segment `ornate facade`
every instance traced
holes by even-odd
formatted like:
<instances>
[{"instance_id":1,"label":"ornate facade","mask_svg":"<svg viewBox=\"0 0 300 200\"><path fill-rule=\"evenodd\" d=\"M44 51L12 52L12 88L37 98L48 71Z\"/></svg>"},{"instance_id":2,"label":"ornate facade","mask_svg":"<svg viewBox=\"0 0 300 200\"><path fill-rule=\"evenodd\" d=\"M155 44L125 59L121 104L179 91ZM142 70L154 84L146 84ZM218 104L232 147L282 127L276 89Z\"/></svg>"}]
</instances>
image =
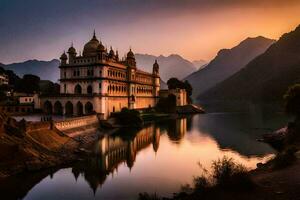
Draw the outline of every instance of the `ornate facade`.
<instances>
[{"instance_id":1,"label":"ornate facade","mask_svg":"<svg viewBox=\"0 0 300 200\"><path fill-rule=\"evenodd\" d=\"M88 114L94 112L103 114L105 119L109 116L111 112L116 112L125 107L132 109L138 109L152 107L157 103L159 96L160 83L159 72L159 65L155 60L152 73L145 72L138 69L134 54L131 49L125 58L120 59L117 51L115 52L111 47L109 51L97 38L94 31L92 39L85 44L82 55L77 55L77 52L73 45L68 49L67 54L63 53L60 58L61 62L60 69L60 95L56 96L41 97L41 106L46 113L73 115L79 116L84 114Z\"/></svg>"}]
</instances>

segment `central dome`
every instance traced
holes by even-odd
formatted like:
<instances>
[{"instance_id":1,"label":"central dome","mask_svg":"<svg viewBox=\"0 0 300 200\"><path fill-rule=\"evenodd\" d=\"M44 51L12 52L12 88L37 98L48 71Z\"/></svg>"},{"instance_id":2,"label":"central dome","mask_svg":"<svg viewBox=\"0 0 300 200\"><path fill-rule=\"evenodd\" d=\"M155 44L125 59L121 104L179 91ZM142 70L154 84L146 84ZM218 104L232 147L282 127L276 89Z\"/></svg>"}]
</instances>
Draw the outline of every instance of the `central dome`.
<instances>
[{"instance_id":1,"label":"central dome","mask_svg":"<svg viewBox=\"0 0 300 200\"><path fill-rule=\"evenodd\" d=\"M97 53L97 48L99 45L100 44L98 39L96 38L95 31L93 37L89 42L88 42L84 45L83 56L95 56Z\"/></svg>"}]
</instances>

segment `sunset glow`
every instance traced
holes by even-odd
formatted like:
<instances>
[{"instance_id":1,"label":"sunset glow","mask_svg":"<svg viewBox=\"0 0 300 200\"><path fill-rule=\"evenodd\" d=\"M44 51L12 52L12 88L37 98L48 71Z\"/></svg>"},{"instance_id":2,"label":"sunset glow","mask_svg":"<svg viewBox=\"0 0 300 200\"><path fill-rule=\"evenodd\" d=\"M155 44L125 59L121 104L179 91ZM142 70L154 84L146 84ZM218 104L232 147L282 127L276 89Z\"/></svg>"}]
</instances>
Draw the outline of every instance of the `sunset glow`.
<instances>
[{"instance_id":1,"label":"sunset glow","mask_svg":"<svg viewBox=\"0 0 300 200\"><path fill-rule=\"evenodd\" d=\"M295 28L300 21L300 1L285 1L270 0L258 1L241 1L235 0L221 1L196 1L192 0L184 1L172 1L171 5L169 1L150 1L146 3L134 0L124 1L115 0L110 2L92 0L87 3L81 0L71 1L50 1L46 3L32 0L26 1L9 1L3 0L0 5L0 29L1 34L0 41L0 62L7 63L34 58L48 60L59 57L58 51L62 52L68 48L73 40L77 42L73 45L78 49L82 49L83 45L91 36L93 29L95 29L99 37L106 42L108 47L111 45L119 50L122 56L130 46L133 48L134 52L161 55L178 54L190 60L204 59L211 60L221 48L231 48L247 37L255 37L259 35L273 39L278 39L282 34Z\"/></svg>"}]
</instances>

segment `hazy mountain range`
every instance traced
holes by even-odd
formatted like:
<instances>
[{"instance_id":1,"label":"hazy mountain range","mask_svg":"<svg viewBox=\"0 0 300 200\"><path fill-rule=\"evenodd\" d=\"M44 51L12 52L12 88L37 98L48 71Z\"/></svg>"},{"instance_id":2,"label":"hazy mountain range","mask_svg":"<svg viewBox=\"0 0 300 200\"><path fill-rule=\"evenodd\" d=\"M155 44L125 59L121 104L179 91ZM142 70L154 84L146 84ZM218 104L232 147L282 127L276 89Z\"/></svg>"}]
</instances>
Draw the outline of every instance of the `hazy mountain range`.
<instances>
[{"instance_id":1,"label":"hazy mountain range","mask_svg":"<svg viewBox=\"0 0 300 200\"><path fill-rule=\"evenodd\" d=\"M207 64L207 61L200 59L202 60L195 60L192 62L193 64L196 68L198 70L202 69L207 66L208 62Z\"/></svg>"},{"instance_id":2,"label":"hazy mountain range","mask_svg":"<svg viewBox=\"0 0 300 200\"><path fill-rule=\"evenodd\" d=\"M148 72L152 72L152 69L154 61L157 60L160 66L160 74L162 79L166 82L169 78L174 77L181 79L193 72L197 70L194 64L178 55L173 54L167 57L163 56L156 56L144 54L136 54L136 58L137 64L139 69L144 70ZM60 61L56 59L52 59L54 60L49 61L29 60L24 62L8 64L6 65L0 64L3 68L13 70L17 75L22 77L25 74L33 74L38 76L44 80L50 80L56 83L59 78L59 68L58 68Z\"/></svg>"},{"instance_id":3,"label":"hazy mountain range","mask_svg":"<svg viewBox=\"0 0 300 200\"><path fill-rule=\"evenodd\" d=\"M203 93L214 86L237 72L241 69L253 59L264 52L265 52L268 47L276 41L259 36L255 38L248 38L243 41L236 46L230 49L223 49L219 51L217 55L208 65L201 69L191 74L184 79L188 80L191 84L193 88L193 98Z\"/></svg>"},{"instance_id":4,"label":"hazy mountain range","mask_svg":"<svg viewBox=\"0 0 300 200\"><path fill-rule=\"evenodd\" d=\"M300 83L300 25L294 31L284 34L277 42L272 45L262 54L254 59L242 69L229 78L219 84L215 87L197 97L200 100L243 100L266 101L277 101L282 100L283 95L290 85L297 83Z\"/></svg>"},{"instance_id":5,"label":"hazy mountain range","mask_svg":"<svg viewBox=\"0 0 300 200\"><path fill-rule=\"evenodd\" d=\"M136 54L136 60L139 67L144 70L150 72L152 72L153 61L156 59L158 61L160 68L160 75L163 80L166 81L170 78L175 77L179 79L183 79L185 77L189 74L197 70L193 63L183 58L179 55L175 54L170 55L166 57L166 56L159 55L161 56L156 56L145 54Z\"/></svg>"},{"instance_id":6,"label":"hazy mountain range","mask_svg":"<svg viewBox=\"0 0 300 200\"><path fill-rule=\"evenodd\" d=\"M54 60L49 61L29 60L24 62L8 64L7 65L1 64L0 65L4 68L8 70L13 70L17 75L21 77L25 74L31 74L39 76L42 80L50 80L56 83L59 78L59 69L58 67L60 63L60 61L56 59L52 59Z\"/></svg>"}]
</instances>

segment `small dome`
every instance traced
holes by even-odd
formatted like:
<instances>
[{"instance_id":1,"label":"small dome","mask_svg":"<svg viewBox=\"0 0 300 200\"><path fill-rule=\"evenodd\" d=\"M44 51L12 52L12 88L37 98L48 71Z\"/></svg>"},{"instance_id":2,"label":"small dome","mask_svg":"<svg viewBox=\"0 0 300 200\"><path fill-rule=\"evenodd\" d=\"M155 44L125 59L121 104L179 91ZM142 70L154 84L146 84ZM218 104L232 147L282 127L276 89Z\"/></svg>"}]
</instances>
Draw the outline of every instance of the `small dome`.
<instances>
[{"instance_id":1,"label":"small dome","mask_svg":"<svg viewBox=\"0 0 300 200\"><path fill-rule=\"evenodd\" d=\"M97 48L97 51L104 52L105 52L105 48L103 44L102 43L101 41Z\"/></svg>"},{"instance_id":2,"label":"small dome","mask_svg":"<svg viewBox=\"0 0 300 200\"><path fill-rule=\"evenodd\" d=\"M100 44L97 38L96 39L95 31L93 37L88 43L85 44L83 52L83 56L92 56L96 55L96 52L99 45Z\"/></svg>"},{"instance_id":3,"label":"small dome","mask_svg":"<svg viewBox=\"0 0 300 200\"><path fill-rule=\"evenodd\" d=\"M110 48L109 55L112 56L114 56L114 52L111 46Z\"/></svg>"},{"instance_id":4,"label":"small dome","mask_svg":"<svg viewBox=\"0 0 300 200\"><path fill-rule=\"evenodd\" d=\"M67 60L67 56L65 52L61 55L60 59L63 60Z\"/></svg>"},{"instance_id":5,"label":"small dome","mask_svg":"<svg viewBox=\"0 0 300 200\"><path fill-rule=\"evenodd\" d=\"M73 45L68 49L68 53L71 54L76 54L76 50L73 46Z\"/></svg>"},{"instance_id":6,"label":"small dome","mask_svg":"<svg viewBox=\"0 0 300 200\"><path fill-rule=\"evenodd\" d=\"M135 58L134 54L131 49L130 50L127 54L127 58L133 58L134 59Z\"/></svg>"}]
</instances>

